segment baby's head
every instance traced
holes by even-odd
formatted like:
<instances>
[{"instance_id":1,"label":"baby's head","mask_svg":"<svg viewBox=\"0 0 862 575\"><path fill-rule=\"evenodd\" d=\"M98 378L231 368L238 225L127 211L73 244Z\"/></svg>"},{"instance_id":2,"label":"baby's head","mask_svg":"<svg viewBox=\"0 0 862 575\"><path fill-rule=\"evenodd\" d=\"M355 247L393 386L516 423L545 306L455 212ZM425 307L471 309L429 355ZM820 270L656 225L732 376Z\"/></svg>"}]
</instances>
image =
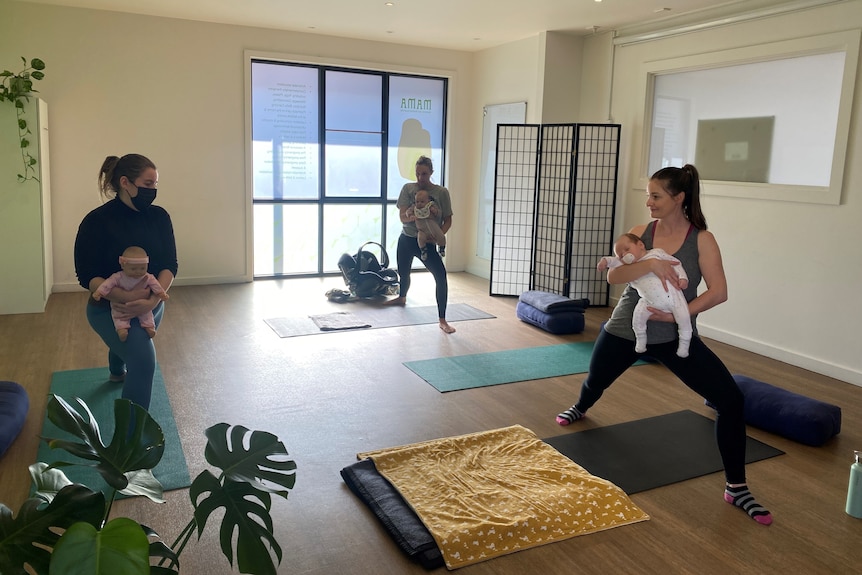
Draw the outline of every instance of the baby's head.
<instances>
[{"instance_id":1,"label":"baby's head","mask_svg":"<svg viewBox=\"0 0 862 575\"><path fill-rule=\"evenodd\" d=\"M616 256L626 264L632 263L638 260L645 255L647 251L643 242L636 234L626 233L619 237L614 246L614 252Z\"/></svg>"},{"instance_id":2,"label":"baby's head","mask_svg":"<svg viewBox=\"0 0 862 575\"><path fill-rule=\"evenodd\" d=\"M143 277L147 272L149 260L147 253L143 248L136 246L129 246L120 257L119 262L124 273L128 276L135 278Z\"/></svg>"},{"instance_id":3,"label":"baby's head","mask_svg":"<svg viewBox=\"0 0 862 575\"><path fill-rule=\"evenodd\" d=\"M428 204L430 200L430 196L426 190L418 190L415 195L414 201L415 207L420 208L424 208Z\"/></svg>"}]
</instances>

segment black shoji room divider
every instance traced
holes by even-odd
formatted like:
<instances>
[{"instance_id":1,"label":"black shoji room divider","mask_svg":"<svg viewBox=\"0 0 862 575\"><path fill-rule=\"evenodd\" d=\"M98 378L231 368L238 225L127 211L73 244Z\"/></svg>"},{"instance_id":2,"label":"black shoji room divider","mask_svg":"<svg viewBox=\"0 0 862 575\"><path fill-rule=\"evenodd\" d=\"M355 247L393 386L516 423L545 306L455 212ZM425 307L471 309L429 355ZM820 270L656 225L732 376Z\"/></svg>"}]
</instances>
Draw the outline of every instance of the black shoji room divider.
<instances>
[{"instance_id":1,"label":"black shoji room divider","mask_svg":"<svg viewBox=\"0 0 862 575\"><path fill-rule=\"evenodd\" d=\"M609 285L595 267L600 257L611 253L618 170L620 126L613 124L500 124L497 131L490 295L519 295L529 289L541 290L574 298L589 298L591 305L604 306L609 305Z\"/></svg>"}]
</instances>

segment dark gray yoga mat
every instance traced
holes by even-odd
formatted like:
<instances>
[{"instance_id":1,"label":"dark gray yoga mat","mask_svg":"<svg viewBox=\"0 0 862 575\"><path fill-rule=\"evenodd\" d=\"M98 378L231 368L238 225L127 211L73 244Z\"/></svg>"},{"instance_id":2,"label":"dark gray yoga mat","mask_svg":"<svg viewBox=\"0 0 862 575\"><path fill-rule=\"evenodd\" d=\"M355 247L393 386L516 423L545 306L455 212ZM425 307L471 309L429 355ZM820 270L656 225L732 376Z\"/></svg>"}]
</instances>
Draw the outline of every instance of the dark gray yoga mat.
<instances>
[{"instance_id":1,"label":"dark gray yoga mat","mask_svg":"<svg viewBox=\"0 0 862 575\"><path fill-rule=\"evenodd\" d=\"M716 444L713 420L688 410L553 437L543 440L592 474L610 481L627 493L631 494L721 471L723 467ZM746 464L781 455L785 453L748 436L746 452ZM575 422L570 428L579 425Z\"/></svg>"},{"instance_id":2,"label":"dark gray yoga mat","mask_svg":"<svg viewBox=\"0 0 862 575\"><path fill-rule=\"evenodd\" d=\"M358 304L350 307L351 320L362 323L354 329L367 329L438 323L437 306L374 306ZM354 328L331 330L323 330L308 316L272 318L263 320L282 338L316 334L350 331ZM494 316L467 304L460 303L448 305L446 316L448 322L496 318Z\"/></svg>"}]
</instances>

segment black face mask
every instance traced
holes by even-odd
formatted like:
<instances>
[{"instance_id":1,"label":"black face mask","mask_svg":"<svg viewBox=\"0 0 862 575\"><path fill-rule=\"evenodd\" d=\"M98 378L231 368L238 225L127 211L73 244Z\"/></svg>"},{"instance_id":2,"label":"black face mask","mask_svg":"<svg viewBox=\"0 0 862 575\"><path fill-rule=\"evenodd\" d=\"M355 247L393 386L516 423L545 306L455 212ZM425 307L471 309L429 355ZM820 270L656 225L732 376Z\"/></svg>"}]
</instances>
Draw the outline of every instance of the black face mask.
<instances>
[{"instance_id":1,"label":"black face mask","mask_svg":"<svg viewBox=\"0 0 862 575\"><path fill-rule=\"evenodd\" d=\"M142 212L147 210L156 198L157 193L157 189L141 187L137 187L137 194L135 197L131 197L131 201L133 205L138 211Z\"/></svg>"}]
</instances>

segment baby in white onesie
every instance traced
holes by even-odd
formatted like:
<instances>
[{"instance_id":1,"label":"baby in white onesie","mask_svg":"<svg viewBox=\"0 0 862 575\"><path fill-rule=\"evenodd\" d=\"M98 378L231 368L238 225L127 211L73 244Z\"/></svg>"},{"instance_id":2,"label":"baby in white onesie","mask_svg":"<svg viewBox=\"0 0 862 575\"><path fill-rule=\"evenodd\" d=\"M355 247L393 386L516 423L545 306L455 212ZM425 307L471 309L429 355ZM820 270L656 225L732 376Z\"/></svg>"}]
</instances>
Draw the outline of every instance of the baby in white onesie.
<instances>
[{"instance_id":1,"label":"baby in white onesie","mask_svg":"<svg viewBox=\"0 0 862 575\"><path fill-rule=\"evenodd\" d=\"M684 358L688 356L692 332L691 320L687 302L681 289L669 285L666 290L661 280L651 272L629 283L641 297L633 312L632 325L636 339L635 352L642 353L646 352L647 336L647 322L652 313L648 307L671 313L678 325L679 339L677 355ZM677 259L658 248L647 250L641 239L634 234L622 234L614 245L615 256L605 256L596 264L599 271L648 259L658 259L679 263ZM688 278L682 265L676 265L672 267L678 273L683 290L688 286Z\"/></svg>"},{"instance_id":2,"label":"baby in white onesie","mask_svg":"<svg viewBox=\"0 0 862 575\"><path fill-rule=\"evenodd\" d=\"M446 238L437 220L439 213L437 205L430 197L426 190L418 190L415 195L414 204L410 209L415 218L417 230L417 240L420 250L420 257L422 261L427 261L427 244L432 243L439 246L439 253L441 257L445 256Z\"/></svg>"}]
</instances>

